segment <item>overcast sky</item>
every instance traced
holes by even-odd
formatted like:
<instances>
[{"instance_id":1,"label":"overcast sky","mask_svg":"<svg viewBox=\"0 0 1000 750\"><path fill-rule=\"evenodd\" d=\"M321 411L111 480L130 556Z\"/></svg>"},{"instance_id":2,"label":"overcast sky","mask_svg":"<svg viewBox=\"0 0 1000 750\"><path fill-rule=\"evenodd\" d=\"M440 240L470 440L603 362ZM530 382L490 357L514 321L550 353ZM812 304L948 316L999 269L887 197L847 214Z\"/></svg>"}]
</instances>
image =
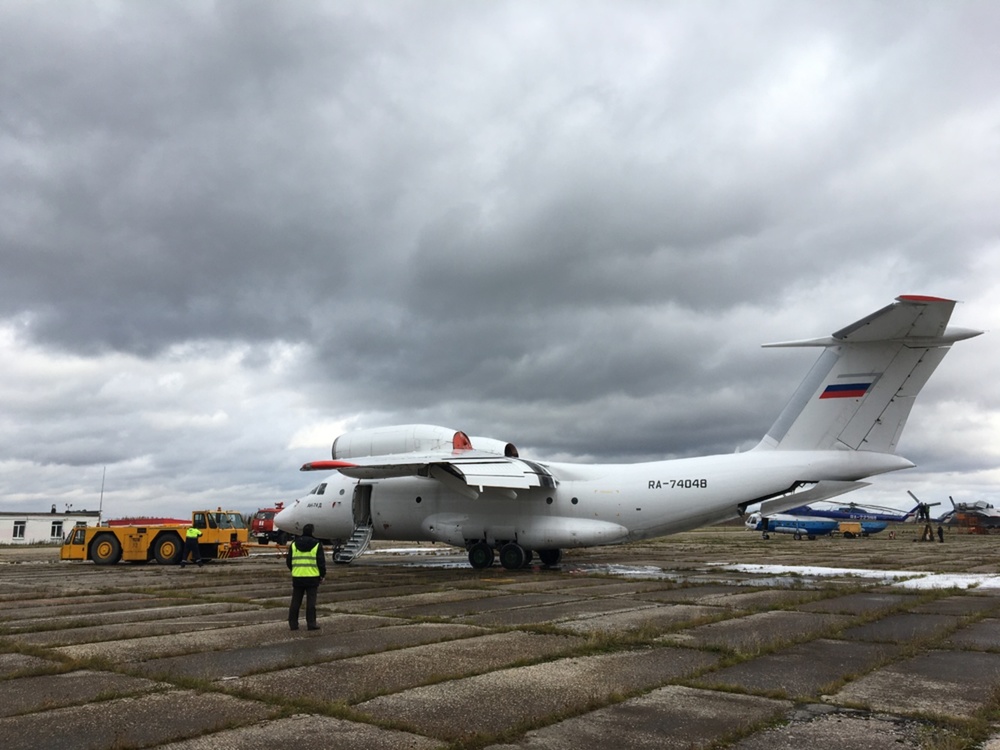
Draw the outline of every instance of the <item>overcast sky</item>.
<instances>
[{"instance_id":1,"label":"overcast sky","mask_svg":"<svg viewBox=\"0 0 1000 750\"><path fill-rule=\"evenodd\" d=\"M761 350L761 343L826 335L909 293L960 299L952 325L996 330L1000 312L1000 5L994 2L703 2L236 1L102 2L8 0L0 10L0 511L98 508L104 471L104 516L182 514L206 505L250 510L295 497L317 478L297 471L305 460L328 458L331 441L346 429L421 421L512 441L526 457L554 460L627 462L748 449L764 434L817 356L817 350ZM856 500L903 501L909 488L928 501L1000 499L1000 352L995 332L955 346L918 400L898 450L919 468L877 478Z\"/></svg>"}]
</instances>

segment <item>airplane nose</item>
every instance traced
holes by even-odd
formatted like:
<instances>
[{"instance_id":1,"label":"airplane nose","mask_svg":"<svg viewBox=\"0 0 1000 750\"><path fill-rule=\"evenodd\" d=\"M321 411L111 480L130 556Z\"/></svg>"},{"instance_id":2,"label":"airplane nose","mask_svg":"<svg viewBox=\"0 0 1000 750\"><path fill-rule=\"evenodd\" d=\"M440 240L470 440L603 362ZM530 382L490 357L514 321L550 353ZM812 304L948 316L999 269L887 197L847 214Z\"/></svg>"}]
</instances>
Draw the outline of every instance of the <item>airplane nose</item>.
<instances>
[{"instance_id":1,"label":"airplane nose","mask_svg":"<svg viewBox=\"0 0 1000 750\"><path fill-rule=\"evenodd\" d=\"M297 499L292 505L279 511L275 516L273 520L273 524L278 530L297 535L301 534L301 523L297 518L296 510L298 505Z\"/></svg>"}]
</instances>

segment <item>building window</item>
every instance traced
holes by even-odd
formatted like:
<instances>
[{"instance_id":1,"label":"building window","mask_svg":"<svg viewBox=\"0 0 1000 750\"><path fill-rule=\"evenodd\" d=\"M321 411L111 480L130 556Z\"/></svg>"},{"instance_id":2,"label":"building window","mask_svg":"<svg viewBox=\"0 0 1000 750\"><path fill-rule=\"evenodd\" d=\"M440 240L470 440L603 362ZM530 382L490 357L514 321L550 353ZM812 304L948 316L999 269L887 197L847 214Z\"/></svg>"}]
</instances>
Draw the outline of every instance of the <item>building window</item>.
<instances>
[{"instance_id":1,"label":"building window","mask_svg":"<svg viewBox=\"0 0 1000 750\"><path fill-rule=\"evenodd\" d=\"M13 532L13 539L18 540L18 539L22 540L25 538L26 526L26 521L14 521Z\"/></svg>"},{"instance_id":2,"label":"building window","mask_svg":"<svg viewBox=\"0 0 1000 750\"><path fill-rule=\"evenodd\" d=\"M51 524L50 538L54 540L61 540L63 535L63 521L53 521Z\"/></svg>"}]
</instances>

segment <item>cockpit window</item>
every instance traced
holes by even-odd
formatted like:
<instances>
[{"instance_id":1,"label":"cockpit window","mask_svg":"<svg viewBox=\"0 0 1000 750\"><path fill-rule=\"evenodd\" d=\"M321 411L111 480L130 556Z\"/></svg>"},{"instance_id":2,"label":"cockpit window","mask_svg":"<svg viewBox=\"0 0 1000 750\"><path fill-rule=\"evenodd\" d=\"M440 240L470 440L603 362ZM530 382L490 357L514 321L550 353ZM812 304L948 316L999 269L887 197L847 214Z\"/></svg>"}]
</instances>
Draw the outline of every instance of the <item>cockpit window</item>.
<instances>
[{"instance_id":1,"label":"cockpit window","mask_svg":"<svg viewBox=\"0 0 1000 750\"><path fill-rule=\"evenodd\" d=\"M327 483L321 483L317 489L317 494L321 495L325 494L325 490L327 486Z\"/></svg>"}]
</instances>

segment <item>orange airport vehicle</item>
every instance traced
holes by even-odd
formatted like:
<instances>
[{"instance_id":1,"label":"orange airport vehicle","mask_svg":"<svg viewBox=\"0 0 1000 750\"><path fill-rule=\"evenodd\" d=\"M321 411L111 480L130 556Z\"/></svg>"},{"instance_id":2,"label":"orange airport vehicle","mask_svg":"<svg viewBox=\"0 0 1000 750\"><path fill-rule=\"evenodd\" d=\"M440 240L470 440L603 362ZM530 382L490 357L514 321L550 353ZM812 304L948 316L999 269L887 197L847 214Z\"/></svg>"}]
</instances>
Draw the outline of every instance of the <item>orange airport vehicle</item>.
<instances>
[{"instance_id":1,"label":"orange airport vehicle","mask_svg":"<svg viewBox=\"0 0 1000 750\"><path fill-rule=\"evenodd\" d=\"M183 553L183 540L186 529L191 525L200 530L199 547L202 559L214 559L244 555L248 539L248 530L242 515L236 511L224 511L220 509L213 511L194 511L191 522L161 524L80 526L71 530L64 540L60 552L60 560L91 560L99 565L112 565L122 561L143 563L154 561L163 564L179 564Z\"/></svg>"}]
</instances>

